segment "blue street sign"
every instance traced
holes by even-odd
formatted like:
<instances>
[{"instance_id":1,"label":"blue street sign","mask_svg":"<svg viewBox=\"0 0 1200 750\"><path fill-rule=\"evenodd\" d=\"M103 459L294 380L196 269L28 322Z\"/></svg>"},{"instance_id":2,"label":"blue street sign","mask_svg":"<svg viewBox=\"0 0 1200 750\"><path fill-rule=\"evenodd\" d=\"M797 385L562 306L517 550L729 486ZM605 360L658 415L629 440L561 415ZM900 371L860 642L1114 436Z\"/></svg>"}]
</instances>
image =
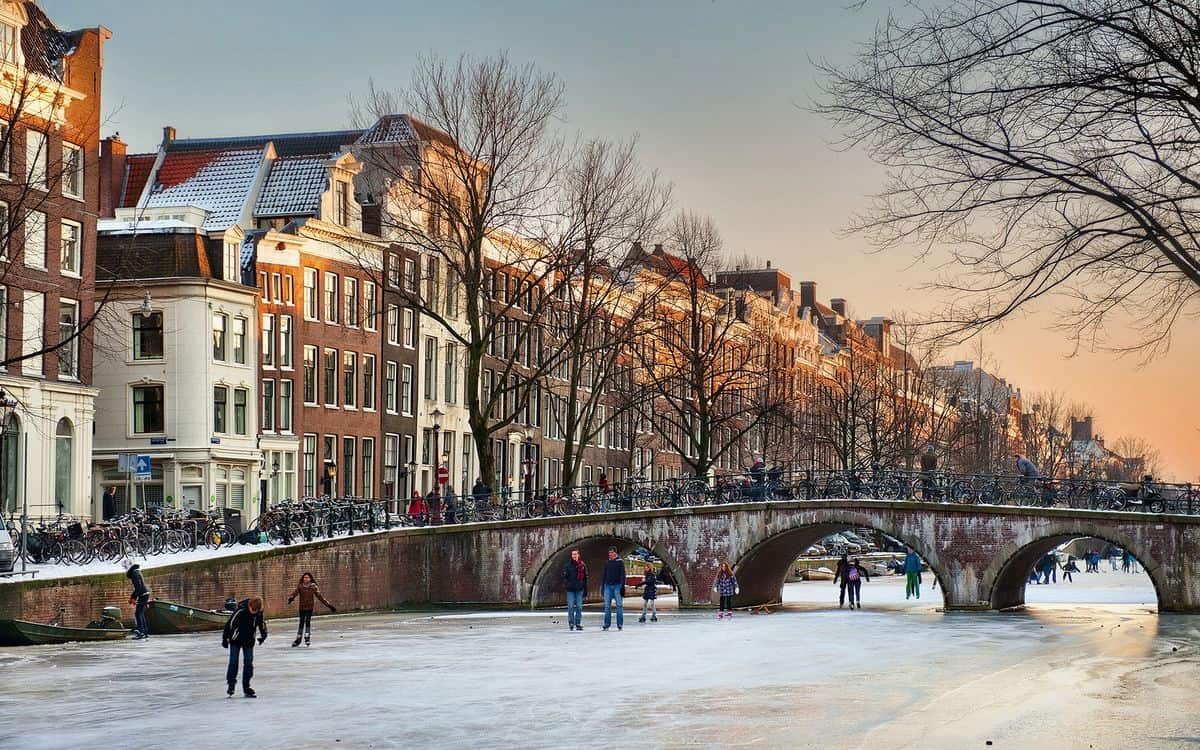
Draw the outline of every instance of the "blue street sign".
<instances>
[{"instance_id":1,"label":"blue street sign","mask_svg":"<svg viewBox=\"0 0 1200 750\"><path fill-rule=\"evenodd\" d=\"M137 454L134 465L135 480L140 481L150 480L151 476L151 462L150 455L146 454Z\"/></svg>"}]
</instances>

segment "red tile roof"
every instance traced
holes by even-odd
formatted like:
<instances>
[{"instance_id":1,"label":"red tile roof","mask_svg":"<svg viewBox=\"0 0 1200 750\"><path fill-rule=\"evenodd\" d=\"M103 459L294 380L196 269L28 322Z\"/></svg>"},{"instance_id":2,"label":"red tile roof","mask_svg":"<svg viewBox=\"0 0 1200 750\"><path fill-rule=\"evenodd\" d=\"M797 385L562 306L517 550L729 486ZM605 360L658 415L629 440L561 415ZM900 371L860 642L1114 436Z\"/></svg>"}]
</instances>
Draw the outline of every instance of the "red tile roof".
<instances>
[{"instance_id":1,"label":"red tile roof","mask_svg":"<svg viewBox=\"0 0 1200 750\"><path fill-rule=\"evenodd\" d=\"M118 207L126 208L134 207L139 199L157 156L156 153L129 155L126 160L126 173Z\"/></svg>"},{"instance_id":2,"label":"red tile roof","mask_svg":"<svg viewBox=\"0 0 1200 750\"><path fill-rule=\"evenodd\" d=\"M203 168L225 153L223 150L204 150L202 151L169 151L156 175L156 184L163 189L173 187L186 181L194 176Z\"/></svg>"}]
</instances>

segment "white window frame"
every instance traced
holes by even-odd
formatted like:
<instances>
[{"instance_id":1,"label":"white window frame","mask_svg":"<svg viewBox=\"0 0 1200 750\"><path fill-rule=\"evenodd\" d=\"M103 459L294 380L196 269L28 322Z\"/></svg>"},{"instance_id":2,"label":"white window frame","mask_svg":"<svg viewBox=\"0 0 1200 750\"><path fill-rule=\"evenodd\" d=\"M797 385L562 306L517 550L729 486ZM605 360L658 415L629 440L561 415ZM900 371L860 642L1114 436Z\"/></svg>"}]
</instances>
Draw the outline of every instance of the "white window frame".
<instances>
[{"instance_id":1,"label":"white window frame","mask_svg":"<svg viewBox=\"0 0 1200 750\"><path fill-rule=\"evenodd\" d=\"M66 219L62 219L60 225L60 271L63 276L74 278L81 278L80 268L83 250L83 231L81 223ZM73 267L68 267L65 262L67 255L66 251L68 230L74 230L75 244L73 253L74 261Z\"/></svg>"},{"instance_id":2,"label":"white window frame","mask_svg":"<svg viewBox=\"0 0 1200 750\"><path fill-rule=\"evenodd\" d=\"M23 259L25 267L41 270L47 270L46 259L46 247L47 243L46 232L46 224L47 218L44 212L32 210L27 210L23 227L24 243ZM36 247L38 251L36 257L30 250ZM30 259L39 258L40 263L32 263Z\"/></svg>"},{"instance_id":3,"label":"white window frame","mask_svg":"<svg viewBox=\"0 0 1200 750\"><path fill-rule=\"evenodd\" d=\"M319 274L316 268L304 267L303 272L303 316L306 321L320 321L322 301L319 286ZM310 278L312 283L310 288L309 284Z\"/></svg>"}]
</instances>

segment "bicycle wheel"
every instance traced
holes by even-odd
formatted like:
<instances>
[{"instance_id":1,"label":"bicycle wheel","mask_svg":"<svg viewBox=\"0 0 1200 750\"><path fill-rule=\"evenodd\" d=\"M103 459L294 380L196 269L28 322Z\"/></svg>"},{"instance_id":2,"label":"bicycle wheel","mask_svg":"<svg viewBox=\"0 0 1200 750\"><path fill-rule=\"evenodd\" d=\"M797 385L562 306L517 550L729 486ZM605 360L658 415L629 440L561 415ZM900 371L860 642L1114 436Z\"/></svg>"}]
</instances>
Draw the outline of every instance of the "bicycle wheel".
<instances>
[{"instance_id":1,"label":"bicycle wheel","mask_svg":"<svg viewBox=\"0 0 1200 750\"><path fill-rule=\"evenodd\" d=\"M843 479L831 479L822 492L822 497L830 499L840 499L849 498L850 494L850 488L848 482Z\"/></svg>"},{"instance_id":2,"label":"bicycle wheel","mask_svg":"<svg viewBox=\"0 0 1200 750\"><path fill-rule=\"evenodd\" d=\"M881 480L878 486L877 490L878 499L895 501L901 499L902 493L901 483L893 478L886 478Z\"/></svg>"},{"instance_id":3,"label":"bicycle wheel","mask_svg":"<svg viewBox=\"0 0 1200 750\"><path fill-rule=\"evenodd\" d=\"M124 556L125 550L125 545L121 540L115 539L107 539L101 544L97 550L97 558L101 560L110 561L115 561L119 560Z\"/></svg>"}]
</instances>

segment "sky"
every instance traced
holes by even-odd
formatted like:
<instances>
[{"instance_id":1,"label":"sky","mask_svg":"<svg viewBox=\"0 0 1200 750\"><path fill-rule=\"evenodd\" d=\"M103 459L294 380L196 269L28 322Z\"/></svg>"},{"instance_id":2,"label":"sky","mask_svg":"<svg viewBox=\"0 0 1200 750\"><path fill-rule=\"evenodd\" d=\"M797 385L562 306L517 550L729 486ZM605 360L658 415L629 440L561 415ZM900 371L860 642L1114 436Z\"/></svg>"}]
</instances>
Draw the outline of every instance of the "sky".
<instances>
[{"instance_id":1,"label":"sky","mask_svg":"<svg viewBox=\"0 0 1200 750\"><path fill-rule=\"evenodd\" d=\"M935 301L920 287L933 276L903 251L879 254L862 238L843 231L882 183L885 173L863 153L842 153L831 147L837 133L808 107L819 92L814 60L847 61L858 43L868 38L886 2L852 11L843 0L593 2L421 2L365 0L339 5L278 0L184 2L41 0L48 14L63 28L104 25L114 33L105 50L103 109L107 116L105 135L118 130L131 151L154 151L164 125L174 125L180 138L333 129L348 125L350 95L364 93L371 78L383 89L402 88L418 55L491 54L500 51L560 76L566 84L565 130L619 141L636 135L642 160L674 184L677 205L714 217L731 251L771 260L798 281L815 280L819 298L844 297L857 318L928 310ZM1146 365L1103 352L1073 353L1062 332L1049 331L1057 312L1050 303L985 336L986 366L1030 394L1055 389L1092 406L1099 433L1111 444L1119 435L1140 435L1161 449L1165 477L1200 481L1200 321L1181 325L1170 353Z\"/></svg>"}]
</instances>

